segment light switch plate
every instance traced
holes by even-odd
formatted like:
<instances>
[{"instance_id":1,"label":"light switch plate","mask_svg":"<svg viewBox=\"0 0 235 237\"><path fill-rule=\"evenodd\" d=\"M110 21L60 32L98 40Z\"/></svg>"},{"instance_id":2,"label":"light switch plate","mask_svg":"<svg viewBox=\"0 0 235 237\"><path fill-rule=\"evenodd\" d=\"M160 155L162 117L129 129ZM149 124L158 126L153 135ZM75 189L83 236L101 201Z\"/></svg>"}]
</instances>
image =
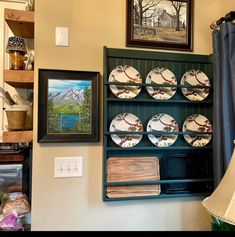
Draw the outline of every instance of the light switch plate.
<instances>
[{"instance_id":1,"label":"light switch plate","mask_svg":"<svg viewBox=\"0 0 235 237\"><path fill-rule=\"evenodd\" d=\"M66 27L56 27L56 34L55 32L56 36L55 34L56 42L56 46L61 46L68 47L68 28Z\"/></svg>"},{"instance_id":2,"label":"light switch plate","mask_svg":"<svg viewBox=\"0 0 235 237\"><path fill-rule=\"evenodd\" d=\"M54 176L55 178L70 177L78 177L82 176L82 165L83 157L55 157L54 164Z\"/></svg>"}]
</instances>

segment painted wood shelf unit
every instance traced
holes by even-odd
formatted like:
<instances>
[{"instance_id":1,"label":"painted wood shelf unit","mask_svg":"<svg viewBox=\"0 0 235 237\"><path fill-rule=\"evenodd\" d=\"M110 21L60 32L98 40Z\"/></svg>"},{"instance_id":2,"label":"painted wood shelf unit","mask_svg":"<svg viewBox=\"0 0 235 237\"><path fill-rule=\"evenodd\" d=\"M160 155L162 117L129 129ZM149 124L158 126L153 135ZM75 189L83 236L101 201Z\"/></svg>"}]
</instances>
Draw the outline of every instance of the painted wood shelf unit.
<instances>
[{"instance_id":1,"label":"painted wood shelf unit","mask_svg":"<svg viewBox=\"0 0 235 237\"><path fill-rule=\"evenodd\" d=\"M191 114L201 114L213 122L213 81L212 62L211 55L204 55L180 53L168 53L155 51L135 50L110 48L104 47L104 67L103 71L104 79L103 83L104 99L104 115L103 125L104 129L103 142L103 202L114 201L144 199L173 198L178 197L196 197L200 198L205 197L213 192L213 166L212 162L213 150L213 134L210 141L207 145L200 147L194 147L188 144L184 138L185 134L194 134L182 131L184 122ZM110 180L110 171L116 172L113 177L119 177L117 172L122 172L122 168L115 169L115 163L113 163L112 171L107 168L113 159L117 162L124 159L128 159L137 158L156 158L159 163L159 179L131 179L124 181ZM121 99L114 95L110 89L110 85L117 84L109 81L109 76L113 69L121 65L128 65L134 67L140 74L142 78L141 89L140 93L133 99ZM177 121L179 128L179 132L175 132L178 136L176 141L171 146L165 147L158 147L152 144L147 136L152 133L146 131L147 124L150 118L159 113L164 113L170 115ZM111 135L114 134L124 135L131 132L110 132L109 128L112 121L117 115L123 113L131 113L138 117L141 121L144 128L144 132L133 132L133 134L142 134L142 139L138 144L132 147L120 147L113 141ZM149 84L144 83L149 72L155 68L166 68L172 71L177 79L176 92L174 96L167 100L157 100L150 96L146 88ZM183 86L180 83L182 76L191 69L199 70L205 73L210 81L210 92L207 98L202 101L192 101L185 97L181 90ZM138 166L139 170L145 172L144 167ZM159 188L158 192L154 192L155 188ZM123 167L124 170L128 170L128 167ZM136 86L137 84L127 83ZM130 170L135 168L130 166Z\"/></svg>"}]
</instances>

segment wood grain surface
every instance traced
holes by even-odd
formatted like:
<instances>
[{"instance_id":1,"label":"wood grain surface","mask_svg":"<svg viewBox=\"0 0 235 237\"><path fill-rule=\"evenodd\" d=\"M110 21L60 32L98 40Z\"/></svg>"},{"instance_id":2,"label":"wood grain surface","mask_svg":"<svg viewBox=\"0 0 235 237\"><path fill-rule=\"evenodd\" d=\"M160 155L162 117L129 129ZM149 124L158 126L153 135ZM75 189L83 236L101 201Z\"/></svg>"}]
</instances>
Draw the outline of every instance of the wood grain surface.
<instances>
[{"instance_id":1,"label":"wood grain surface","mask_svg":"<svg viewBox=\"0 0 235 237\"><path fill-rule=\"evenodd\" d=\"M159 180L160 176L159 167L159 159L155 157L113 157L108 159L107 164L107 181L110 182L117 182L136 181L155 180Z\"/></svg>"},{"instance_id":2,"label":"wood grain surface","mask_svg":"<svg viewBox=\"0 0 235 237\"><path fill-rule=\"evenodd\" d=\"M140 181L147 181L158 180L160 179L159 160L157 157L110 157L107 162L107 182L117 182ZM135 185L115 186L107 187L107 195L109 198L122 197L141 196L160 195L161 188L159 184L154 185Z\"/></svg>"},{"instance_id":3,"label":"wood grain surface","mask_svg":"<svg viewBox=\"0 0 235 237\"><path fill-rule=\"evenodd\" d=\"M139 185L121 186L117 186L107 187L107 197L111 198L124 197L143 196L159 195L160 193L160 185L156 185L158 184L154 185Z\"/></svg>"}]
</instances>

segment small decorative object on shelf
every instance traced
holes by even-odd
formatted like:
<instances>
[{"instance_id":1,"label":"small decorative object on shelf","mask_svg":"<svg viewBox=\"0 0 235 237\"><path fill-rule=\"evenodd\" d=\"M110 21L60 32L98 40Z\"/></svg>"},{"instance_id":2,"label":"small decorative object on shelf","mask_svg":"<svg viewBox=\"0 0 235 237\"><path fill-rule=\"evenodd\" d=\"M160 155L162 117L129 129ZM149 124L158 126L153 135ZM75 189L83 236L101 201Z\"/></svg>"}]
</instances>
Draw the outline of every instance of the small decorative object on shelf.
<instances>
[{"instance_id":1,"label":"small decorative object on shelf","mask_svg":"<svg viewBox=\"0 0 235 237\"><path fill-rule=\"evenodd\" d=\"M28 11L34 11L35 4L35 0L27 0L25 10Z\"/></svg>"},{"instance_id":2,"label":"small decorative object on shelf","mask_svg":"<svg viewBox=\"0 0 235 237\"><path fill-rule=\"evenodd\" d=\"M16 108L10 109L10 108L5 110L6 112L8 123L7 129L10 130L14 131L17 130L24 130L25 128L25 124L27 112L27 109L23 108Z\"/></svg>"},{"instance_id":3,"label":"small decorative object on shelf","mask_svg":"<svg viewBox=\"0 0 235 237\"><path fill-rule=\"evenodd\" d=\"M10 56L9 60L9 69L12 70L24 70L25 66L24 62L25 58L26 57L24 57L27 51L26 48L25 42L23 38L18 36L11 36L13 37L9 37L8 42L6 47L6 51L9 55Z\"/></svg>"},{"instance_id":4,"label":"small decorative object on shelf","mask_svg":"<svg viewBox=\"0 0 235 237\"><path fill-rule=\"evenodd\" d=\"M32 50L28 52L27 59L25 67L26 70L34 70L34 50Z\"/></svg>"}]
</instances>

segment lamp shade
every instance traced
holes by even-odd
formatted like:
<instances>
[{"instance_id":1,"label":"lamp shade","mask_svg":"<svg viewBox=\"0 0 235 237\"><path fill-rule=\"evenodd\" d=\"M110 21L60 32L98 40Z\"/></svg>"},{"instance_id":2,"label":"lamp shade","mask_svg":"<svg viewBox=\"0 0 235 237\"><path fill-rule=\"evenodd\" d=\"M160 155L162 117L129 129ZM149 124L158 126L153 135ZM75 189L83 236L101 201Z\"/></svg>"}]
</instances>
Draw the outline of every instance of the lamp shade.
<instances>
[{"instance_id":1,"label":"lamp shade","mask_svg":"<svg viewBox=\"0 0 235 237\"><path fill-rule=\"evenodd\" d=\"M6 52L9 53L12 51L18 51L23 53L24 55L27 52L25 42L23 38L18 36L11 36L13 37L9 37L8 40L6 48Z\"/></svg>"},{"instance_id":2,"label":"lamp shade","mask_svg":"<svg viewBox=\"0 0 235 237\"><path fill-rule=\"evenodd\" d=\"M235 225L235 150L234 148L233 152L229 165L222 179L219 184L211 195L203 200L202 204L207 210L211 215L225 222L230 224Z\"/></svg>"}]
</instances>

